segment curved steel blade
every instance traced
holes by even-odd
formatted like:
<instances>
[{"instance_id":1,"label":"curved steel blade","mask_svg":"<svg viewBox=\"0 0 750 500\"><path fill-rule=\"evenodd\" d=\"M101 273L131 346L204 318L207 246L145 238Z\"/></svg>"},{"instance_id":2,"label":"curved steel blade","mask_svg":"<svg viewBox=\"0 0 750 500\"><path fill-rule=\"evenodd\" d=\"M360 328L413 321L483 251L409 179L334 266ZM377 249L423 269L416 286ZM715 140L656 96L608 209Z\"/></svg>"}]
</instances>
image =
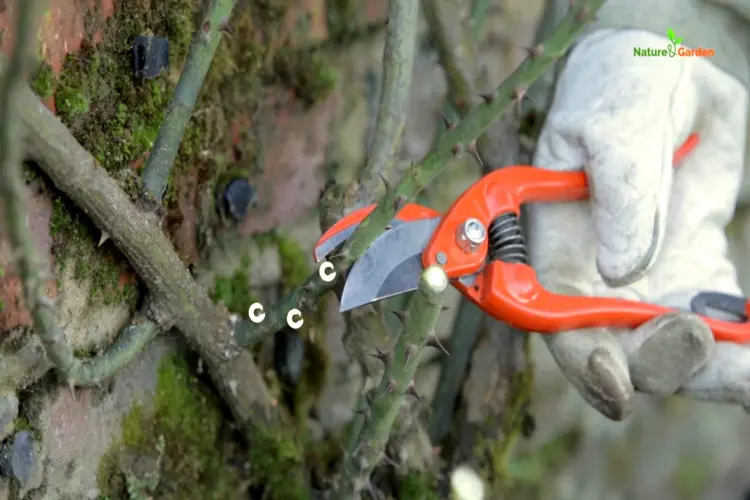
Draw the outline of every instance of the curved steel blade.
<instances>
[{"instance_id":1,"label":"curved steel blade","mask_svg":"<svg viewBox=\"0 0 750 500\"><path fill-rule=\"evenodd\" d=\"M340 245L343 244L356 229L360 224L355 224L341 231L319 244L314 250L315 261L320 262L328 255Z\"/></svg>"},{"instance_id":2,"label":"curved steel blade","mask_svg":"<svg viewBox=\"0 0 750 500\"><path fill-rule=\"evenodd\" d=\"M340 311L344 312L357 307L417 289L422 271L422 254L440 221L440 217L431 218L394 224L392 228L379 236L368 250L352 267L347 278L341 300Z\"/></svg>"},{"instance_id":3,"label":"curved steel blade","mask_svg":"<svg viewBox=\"0 0 750 500\"><path fill-rule=\"evenodd\" d=\"M314 250L314 256L316 261L321 261L349 238L359 226L361 223L356 223L346 228L320 243ZM390 226L394 229L399 226L414 221L404 221L396 218L391 221Z\"/></svg>"}]
</instances>

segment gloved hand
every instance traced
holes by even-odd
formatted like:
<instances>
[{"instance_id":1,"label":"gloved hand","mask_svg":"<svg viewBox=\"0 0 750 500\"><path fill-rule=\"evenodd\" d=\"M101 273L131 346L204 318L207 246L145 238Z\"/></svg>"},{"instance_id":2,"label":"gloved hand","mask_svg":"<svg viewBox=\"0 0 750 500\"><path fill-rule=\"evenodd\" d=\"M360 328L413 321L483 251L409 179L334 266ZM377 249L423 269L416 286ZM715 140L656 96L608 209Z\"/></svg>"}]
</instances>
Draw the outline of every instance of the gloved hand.
<instances>
[{"instance_id":1,"label":"gloved hand","mask_svg":"<svg viewBox=\"0 0 750 500\"><path fill-rule=\"evenodd\" d=\"M741 295L733 265L728 259L724 227L732 217L742 176L746 135L747 92L742 84L701 57L635 57L633 47L665 49L670 43L667 39L641 30L602 30L584 37L571 53L555 88L555 97L538 141L534 165L551 170L585 170L590 184L590 199L585 202L531 206L529 212L531 261L543 285L553 291L566 294L622 297L688 310L692 297L701 289ZM611 419L621 420L629 414L634 389L663 396L679 393L702 399L743 404L750 409L750 346L715 342L709 328L692 313L670 313L631 331L608 329L581 330L543 336L563 373L591 405ZM673 170L672 155L692 131L699 134L701 142L677 170Z\"/></svg>"}]
</instances>

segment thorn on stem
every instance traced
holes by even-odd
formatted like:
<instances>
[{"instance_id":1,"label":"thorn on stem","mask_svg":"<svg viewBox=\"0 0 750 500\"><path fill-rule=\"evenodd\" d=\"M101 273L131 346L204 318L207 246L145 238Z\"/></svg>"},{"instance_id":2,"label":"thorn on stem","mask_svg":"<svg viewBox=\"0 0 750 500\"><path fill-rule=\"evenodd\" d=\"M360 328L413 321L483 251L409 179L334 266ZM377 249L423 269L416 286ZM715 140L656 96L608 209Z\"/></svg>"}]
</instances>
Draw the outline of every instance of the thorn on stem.
<instances>
[{"instance_id":1,"label":"thorn on stem","mask_svg":"<svg viewBox=\"0 0 750 500\"><path fill-rule=\"evenodd\" d=\"M389 377L386 384L383 392L380 396L391 393L395 390L397 386L397 382L393 377Z\"/></svg>"},{"instance_id":2,"label":"thorn on stem","mask_svg":"<svg viewBox=\"0 0 750 500\"><path fill-rule=\"evenodd\" d=\"M104 231L102 231L100 237L100 239L97 246L100 247L107 241L108 241L110 237L109 234Z\"/></svg>"},{"instance_id":3,"label":"thorn on stem","mask_svg":"<svg viewBox=\"0 0 750 500\"><path fill-rule=\"evenodd\" d=\"M422 401L423 397L419 394L416 388L414 381L410 381L406 389L406 394L414 397L420 401Z\"/></svg>"},{"instance_id":4,"label":"thorn on stem","mask_svg":"<svg viewBox=\"0 0 750 500\"><path fill-rule=\"evenodd\" d=\"M480 93L479 96L481 97L485 104L490 104L496 99L496 95L494 91L493 92L487 93Z\"/></svg>"},{"instance_id":5,"label":"thorn on stem","mask_svg":"<svg viewBox=\"0 0 750 500\"><path fill-rule=\"evenodd\" d=\"M576 19L579 23L584 24L594 21L596 17L591 10L588 5L584 5L581 9L576 15Z\"/></svg>"},{"instance_id":6,"label":"thorn on stem","mask_svg":"<svg viewBox=\"0 0 750 500\"><path fill-rule=\"evenodd\" d=\"M461 157L465 149L463 145L459 143L456 143L452 148L452 152L454 156L454 157L459 158Z\"/></svg>"},{"instance_id":7,"label":"thorn on stem","mask_svg":"<svg viewBox=\"0 0 750 500\"><path fill-rule=\"evenodd\" d=\"M477 147L476 140L474 140L469 144L468 148L469 152L473 155L480 167L484 168L484 164L478 151Z\"/></svg>"},{"instance_id":8,"label":"thorn on stem","mask_svg":"<svg viewBox=\"0 0 750 500\"><path fill-rule=\"evenodd\" d=\"M233 31L229 25L229 19L227 18L223 18L220 22L220 31L230 36L231 36L235 35Z\"/></svg>"},{"instance_id":9,"label":"thorn on stem","mask_svg":"<svg viewBox=\"0 0 750 500\"><path fill-rule=\"evenodd\" d=\"M397 212L401 210L405 205L407 200L405 196L399 195L394 199L394 203L393 203L395 211Z\"/></svg>"},{"instance_id":10,"label":"thorn on stem","mask_svg":"<svg viewBox=\"0 0 750 500\"><path fill-rule=\"evenodd\" d=\"M390 194L392 191L393 187L391 183L387 180L383 174L379 172L378 175L383 183L386 190L386 195Z\"/></svg>"},{"instance_id":11,"label":"thorn on stem","mask_svg":"<svg viewBox=\"0 0 750 500\"><path fill-rule=\"evenodd\" d=\"M527 96L527 89L523 87L516 87L513 91L512 98L516 101L523 101Z\"/></svg>"},{"instance_id":12,"label":"thorn on stem","mask_svg":"<svg viewBox=\"0 0 750 500\"><path fill-rule=\"evenodd\" d=\"M444 347L437 337L433 334L428 337L426 344L426 346L435 348L439 349L445 353L446 355L450 355L449 351Z\"/></svg>"},{"instance_id":13,"label":"thorn on stem","mask_svg":"<svg viewBox=\"0 0 750 500\"><path fill-rule=\"evenodd\" d=\"M420 173L418 169L411 168L409 174L412 180L417 187L420 191L426 187L424 183L422 181L420 177Z\"/></svg>"},{"instance_id":14,"label":"thorn on stem","mask_svg":"<svg viewBox=\"0 0 750 500\"><path fill-rule=\"evenodd\" d=\"M543 55L544 51L544 45L542 44L537 44L537 45L525 49L528 55L531 59L536 59Z\"/></svg>"},{"instance_id":15,"label":"thorn on stem","mask_svg":"<svg viewBox=\"0 0 750 500\"><path fill-rule=\"evenodd\" d=\"M403 310L396 310L390 309L392 310L388 310L397 317L402 323L405 322L406 318L408 314L407 311Z\"/></svg>"},{"instance_id":16,"label":"thorn on stem","mask_svg":"<svg viewBox=\"0 0 750 500\"><path fill-rule=\"evenodd\" d=\"M375 358L381 361L385 366L389 366L393 359L393 355L392 351L381 351L380 349L376 349L376 353L371 353L370 356Z\"/></svg>"},{"instance_id":17,"label":"thorn on stem","mask_svg":"<svg viewBox=\"0 0 750 500\"><path fill-rule=\"evenodd\" d=\"M371 418L372 412L371 414L371 408L367 407L363 409L354 409L353 412L363 417L366 422L369 422Z\"/></svg>"},{"instance_id":18,"label":"thorn on stem","mask_svg":"<svg viewBox=\"0 0 750 500\"><path fill-rule=\"evenodd\" d=\"M523 115L522 114L522 105L524 100L530 99L527 94L528 89L523 87L516 87L513 91L512 98L516 104L516 109L519 116Z\"/></svg>"},{"instance_id":19,"label":"thorn on stem","mask_svg":"<svg viewBox=\"0 0 750 500\"><path fill-rule=\"evenodd\" d=\"M416 356L418 352L418 348L416 345L410 344L406 344L405 349L405 364L407 363Z\"/></svg>"},{"instance_id":20,"label":"thorn on stem","mask_svg":"<svg viewBox=\"0 0 750 500\"><path fill-rule=\"evenodd\" d=\"M450 131L454 129L456 125L452 122L444 115L440 114L443 121L445 127L447 131Z\"/></svg>"}]
</instances>

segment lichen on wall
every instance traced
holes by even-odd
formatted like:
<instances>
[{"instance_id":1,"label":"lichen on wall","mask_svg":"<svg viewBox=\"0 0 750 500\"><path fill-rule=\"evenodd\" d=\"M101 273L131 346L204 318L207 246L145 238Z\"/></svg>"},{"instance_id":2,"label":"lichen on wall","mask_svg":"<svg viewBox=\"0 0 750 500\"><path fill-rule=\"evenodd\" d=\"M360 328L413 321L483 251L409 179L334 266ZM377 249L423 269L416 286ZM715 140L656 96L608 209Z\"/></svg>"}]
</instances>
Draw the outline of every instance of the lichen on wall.
<instances>
[{"instance_id":1,"label":"lichen on wall","mask_svg":"<svg viewBox=\"0 0 750 500\"><path fill-rule=\"evenodd\" d=\"M196 498L235 499L244 481L243 465L247 462L246 453L238 446L232 444L231 433L216 396L198 380L182 357L168 357L163 360L159 368L157 386L151 409L136 404L124 418L121 438L100 464L99 479L100 493L110 498L134 498L134 495L155 495L159 498Z\"/></svg>"}]
</instances>

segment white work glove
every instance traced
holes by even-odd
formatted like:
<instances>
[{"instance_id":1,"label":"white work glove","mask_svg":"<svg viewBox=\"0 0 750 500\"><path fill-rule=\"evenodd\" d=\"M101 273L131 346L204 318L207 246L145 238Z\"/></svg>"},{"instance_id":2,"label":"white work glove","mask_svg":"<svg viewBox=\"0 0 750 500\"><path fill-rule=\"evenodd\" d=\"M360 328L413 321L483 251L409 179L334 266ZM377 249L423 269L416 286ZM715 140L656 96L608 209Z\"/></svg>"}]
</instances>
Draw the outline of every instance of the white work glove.
<instances>
[{"instance_id":1,"label":"white work glove","mask_svg":"<svg viewBox=\"0 0 750 500\"><path fill-rule=\"evenodd\" d=\"M668 39L640 30L603 30L584 37L571 53L555 89L555 97L538 142L533 165L550 170L585 170L590 186L590 199L582 202L531 206L529 212L531 261L543 285L554 292L575 295L620 297L689 310L691 298L699 291L718 291L741 296L733 264L728 260L725 227L732 217L742 176L746 135L747 92L743 85L702 57L634 57L634 48L667 48ZM738 403L750 409L750 347L715 341L707 325L690 313L671 313L647 323L634 331L600 328L545 335L549 347L562 372L592 406L611 419L621 420L629 414L634 390L665 396L680 393L698 399ZM675 171L671 156L692 131L700 135L700 144Z\"/></svg>"}]
</instances>

